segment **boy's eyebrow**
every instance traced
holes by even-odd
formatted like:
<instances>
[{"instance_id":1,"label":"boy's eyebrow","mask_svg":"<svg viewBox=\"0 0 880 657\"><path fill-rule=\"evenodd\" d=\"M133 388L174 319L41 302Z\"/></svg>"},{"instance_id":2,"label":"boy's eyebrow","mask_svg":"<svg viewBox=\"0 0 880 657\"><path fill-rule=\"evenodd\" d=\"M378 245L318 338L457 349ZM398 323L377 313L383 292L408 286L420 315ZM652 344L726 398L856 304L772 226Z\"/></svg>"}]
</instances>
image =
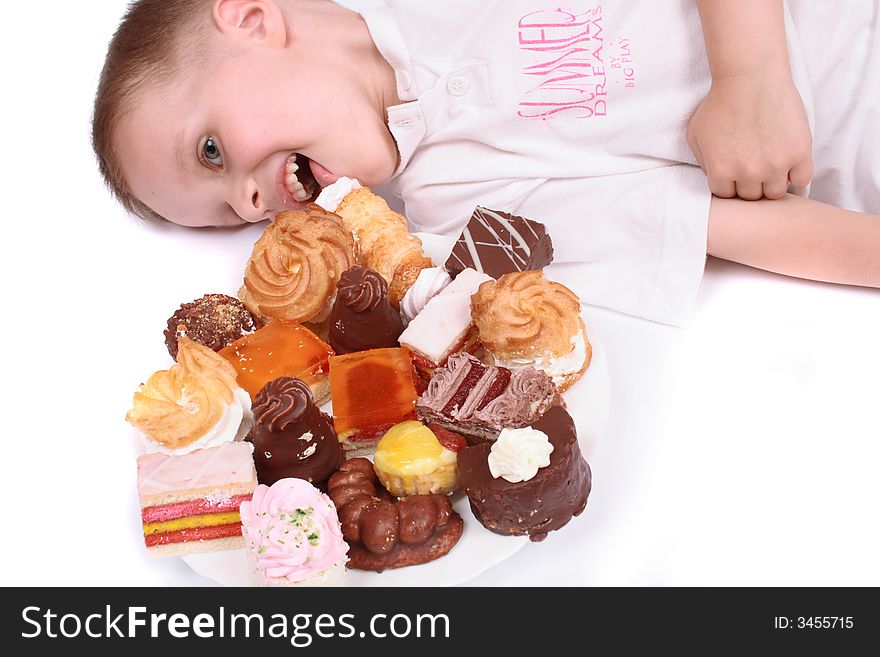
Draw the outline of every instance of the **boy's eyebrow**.
<instances>
[{"instance_id":1,"label":"boy's eyebrow","mask_svg":"<svg viewBox=\"0 0 880 657\"><path fill-rule=\"evenodd\" d=\"M184 132L182 129L176 137L174 150L175 154L175 157L179 170L186 170L186 160L184 156Z\"/></svg>"}]
</instances>

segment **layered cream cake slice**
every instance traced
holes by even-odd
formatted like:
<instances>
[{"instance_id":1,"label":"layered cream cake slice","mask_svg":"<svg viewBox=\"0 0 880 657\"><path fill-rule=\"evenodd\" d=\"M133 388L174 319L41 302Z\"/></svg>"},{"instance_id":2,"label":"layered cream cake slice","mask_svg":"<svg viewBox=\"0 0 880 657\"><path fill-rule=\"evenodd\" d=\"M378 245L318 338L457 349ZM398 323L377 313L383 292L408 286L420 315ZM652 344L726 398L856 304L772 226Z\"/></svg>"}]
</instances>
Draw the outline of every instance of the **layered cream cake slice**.
<instances>
[{"instance_id":1,"label":"layered cream cake slice","mask_svg":"<svg viewBox=\"0 0 880 657\"><path fill-rule=\"evenodd\" d=\"M483 283L494 280L488 275L469 268L460 272L453 282L448 285L428 302L419 314L415 316L400 336L399 343L411 351L414 366L425 379L429 379L436 368L444 366L449 355L458 352L477 353L480 347L478 332L472 320L471 309L471 297Z\"/></svg>"},{"instance_id":2,"label":"layered cream cake slice","mask_svg":"<svg viewBox=\"0 0 880 657\"><path fill-rule=\"evenodd\" d=\"M239 508L242 502L250 499L257 484L253 455L253 445L248 442L231 442L215 447L195 451L184 455L146 454L138 458L138 487L145 544L149 555L154 557L179 556L192 553L216 551L243 547Z\"/></svg>"}]
</instances>

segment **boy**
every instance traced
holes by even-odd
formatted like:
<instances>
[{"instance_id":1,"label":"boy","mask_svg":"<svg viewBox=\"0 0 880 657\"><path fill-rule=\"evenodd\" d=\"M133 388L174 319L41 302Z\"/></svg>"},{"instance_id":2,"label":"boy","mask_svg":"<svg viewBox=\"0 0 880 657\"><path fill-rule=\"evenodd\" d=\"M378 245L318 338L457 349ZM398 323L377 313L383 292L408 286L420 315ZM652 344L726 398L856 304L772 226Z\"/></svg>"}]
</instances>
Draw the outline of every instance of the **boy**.
<instances>
[{"instance_id":1,"label":"boy","mask_svg":"<svg viewBox=\"0 0 880 657\"><path fill-rule=\"evenodd\" d=\"M701 0L549 3L543 0L378 3L358 14L326 0L142 0L134 4L111 45L96 100L92 139L106 180L128 210L190 226L229 225L271 218L275 211L302 206L343 174L374 187L387 182L404 200L413 229L456 235L477 203L546 222L556 248L554 278L570 286L586 301L663 322L682 323L692 308L707 253L792 276L880 287L880 221L870 213L880 213L876 82L879 72L863 66L837 84L833 99L859 121L834 126L856 151L832 148L821 124L817 128L817 184L838 176L850 193L834 200L847 210L785 193L789 183L803 187L811 178L808 117L833 118L833 102L809 100L826 80L813 77L824 69L807 58L821 51L800 45L798 35L818 22L804 7L797 27L778 3L755 0L735 4ZM876 68L876 14L867 3L851 3L863 20L837 39ZM864 102L852 101L857 85L870 85Z\"/></svg>"}]
</instances>

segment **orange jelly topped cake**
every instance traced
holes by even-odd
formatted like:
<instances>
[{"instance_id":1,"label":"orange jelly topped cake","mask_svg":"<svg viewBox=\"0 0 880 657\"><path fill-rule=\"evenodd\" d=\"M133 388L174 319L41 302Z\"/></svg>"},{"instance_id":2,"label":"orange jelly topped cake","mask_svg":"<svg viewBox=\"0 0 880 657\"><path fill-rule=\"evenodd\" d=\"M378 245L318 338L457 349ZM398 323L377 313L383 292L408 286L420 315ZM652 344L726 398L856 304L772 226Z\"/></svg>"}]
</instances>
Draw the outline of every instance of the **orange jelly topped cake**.
<instances>
[{"instance_id":1,"label":"orange jelly topped cake","mask_svg":"<svg viewBox=\"0 0 880 657\"><path fill-rule=\"evenodd\" d=\"M237 383L248 392L253 400L265 384L282 376L293 376L306 382L310 387L316 404L320 406L329 399L329 359L334 350L308 329L298 323L276 319L253 333L246 335L219 351L237 370Z\"/></svg>"},{"instance_id":2,"label":"orange jelly topped cake","mask_svg":"<svg viewBox=\"0 0 880 657\"><path fill-rule=\"evenodd\" d=\"M383 348L330 357L330 382L333 403L334 425L340 441L350 456L352 452L367 453L374 447L379 437L390 427L402 421L415 418L414 406L417 395L410 352L404 348Z\"/></svg>"}]
</instances>

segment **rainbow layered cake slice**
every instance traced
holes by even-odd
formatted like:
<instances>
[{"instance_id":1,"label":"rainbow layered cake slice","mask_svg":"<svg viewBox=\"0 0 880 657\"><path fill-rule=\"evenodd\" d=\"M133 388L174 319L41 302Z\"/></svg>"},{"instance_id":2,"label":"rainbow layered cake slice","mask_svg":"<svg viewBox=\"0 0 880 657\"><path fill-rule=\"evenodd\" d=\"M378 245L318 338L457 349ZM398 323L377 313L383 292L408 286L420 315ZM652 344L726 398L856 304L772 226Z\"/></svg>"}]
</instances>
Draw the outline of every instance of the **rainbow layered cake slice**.
<instances>
[{"instance_id":1,"label":"rainbow layered cake slice","mask_svg":"<svg viewBox=\"0 0 880 657\"><path fill-rule=\"evenodd\" d=\"M239 508L242 502L250 499L257 484L252 444L247 442L234 442L181 455L145 454L138 458L138 487L145 544L149 555L154 557L177 556L199 552L209 552L243 547Z\"/></svg>"},{"instance_id":2,"label":"rainbow layered cake slice","mask_svg":"<svg viewBox=\"0 0 880 657\"><path fill-rule=\"evenodd\" d=\"M486 274L467 268L460 272L454 281L448 285L428 302L419 314L415 316L400 336L399 343L411 351L414 366L425 379L429 378L435 369L444 365L450 354L458 352L476 353L480 349L479 336L471 316L471 297L484 282L495 280Z\"/></svg>"}]
</instances>

